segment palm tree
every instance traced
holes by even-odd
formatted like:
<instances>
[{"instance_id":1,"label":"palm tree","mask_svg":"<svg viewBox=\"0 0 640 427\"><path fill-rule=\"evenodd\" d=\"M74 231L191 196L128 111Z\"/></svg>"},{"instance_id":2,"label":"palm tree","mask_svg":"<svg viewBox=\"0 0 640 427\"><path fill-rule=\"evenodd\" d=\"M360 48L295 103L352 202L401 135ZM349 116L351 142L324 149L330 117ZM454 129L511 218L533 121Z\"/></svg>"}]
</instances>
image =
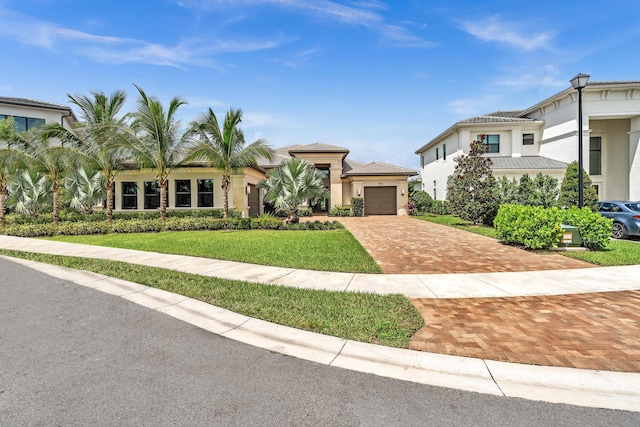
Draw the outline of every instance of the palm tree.
<instances>
[{"instance_id":1,"label":"palm tree","mask_svg":"<svg viewBox=\"0 0 640 427\"><path fill-rule=\"evenodd\" d=\"M33 217L37 217L41 213L44 206L51 202L51 198L52 188L51 183L44 174L34 169L25 169L13 176L9 184L10 195L7 201L7 205L11 207L17 212Z\"/></svg>"},{"instance_id":2,"label":"palm tree","mask_svg":"<svg viewBox=\"0 0 640 427\"><path fill-rule=\"evenodd\" d=\"M139 92L138 109L132 114L131 133L122 142L141 166L155 170L157 177L157 182L160 189L160 214L162 219L166 218L167 197L167 176L176 168L181 166L180 158L183 154L181 150L185 136L180 134L180 121L175 118L178 108L186 102L178 97L172 98L166 111L159 100L153 97L149 97L139 86L134 85Z\"/></svg>"},{"instance_id":3,"label":"palm tree","mask_svg":"<svg viewBox=\"0 0 640 427\"><path fill-rule=\"evenodd\" d=\"M65 180L65 187L68 191L65 193L69 206L81 213L87 215L91 214L97 203L103 199L105 191L105 180L103 175L100 171L92 169L83 165L67 176Z\"/></svg>"},{"instance_id":4,"label":"palm tree","mask_svg":"<svg viewBox=\"0 0 640 427\"><path fill-rule=\"evenodd\" d=\"M287 222L292 223L299 222L298 210L300 205L307 201L313 201L323 197L329 197L329 190L323 185L324 175L310 163L299 158L293 158L286 161L267 173L267 178L258 183L257 188L266 188L265 201L272 203L277 210L287 213Z\"/></svg>"},{"instance_id":5,"label":"palm tree","mask_svg":"<svg viewBox=\"0 0 640 427\"><path fill-rule=\"evenodd\" d=\"M19 157L29 170L41 173L50 183L53 196L52 207L53 224L57 224L59 220L59 190L63 186L64 174L68 171L74 169L78 162L78 157L76 153L60 145L51 145L51 139L45 135L41 129L34 129L28 131L14 134L15 145Z\"/></svg>"},{"instance_id":6,"label":"palm tree","mask_svg":"<svg viewBox=\"0 0 640 427\"><path fill-rule=\"evenodd\" d=\"M223 126L221 129L212 108L209 108L206 114L198 121L191 122L188 133L192 142L186 149L186 161L200 160L206 162L209 166L222 170L223 209L224 217L228 217L229 207L229 191L232 173L239 169L254 166L257 162L257 158L262 157L268 159L272 159L272 152L266 140L258 139L245 147L245 138L242 130L238 127L242 120L242 110L230 108L226 115Z\"/></svg>"},{"instance_id":7,"label":"palm tree","mask_svg":"<svg viewBox=\"0 0 640 427\"><path fill-rule=\"evenodd\" d=\"M97 170L102 174L106 193L106 207L107 221L111 221L113 216L113 194L115 177L122 168L122 150L116 142L116 135L126 129L125 117L117 117L126 100L127 96L123 90L116 90L109 97L102 92L91 92L91 96L81 95L67 95L71 102L79 108L82 121L78 123L74 130L70 131L58 124L47 126L46 136L55 137L66 143L68 147L77 150L79 155L83 155L87 163Z\"/></svg>"}]
</instances>

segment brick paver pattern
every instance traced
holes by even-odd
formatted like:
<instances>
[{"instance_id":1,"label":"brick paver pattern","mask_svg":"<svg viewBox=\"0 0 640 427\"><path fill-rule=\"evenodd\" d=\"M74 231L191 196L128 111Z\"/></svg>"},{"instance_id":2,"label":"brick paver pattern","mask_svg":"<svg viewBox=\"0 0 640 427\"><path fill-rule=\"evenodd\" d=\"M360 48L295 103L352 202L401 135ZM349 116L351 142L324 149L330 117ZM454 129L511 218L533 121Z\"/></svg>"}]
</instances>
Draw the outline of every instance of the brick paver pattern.
<instances>
[{"instance_id":1,"label":"brick paver pattern","mask_svg":"<svg viewBox=\"0 0 640 427\"><path fill-rule=\"evenodd\" d=\"M429 274L506 272L584 268L595 267L591 264L556 254L546 255L537 254L500 243L495 239L420 220L406 216L373 216L358 218L338 218L371 255L385 274Z\"/></svg>"},{"instance_id":2,"label":"brick paver pattern","mask_svg":"<svg viewBox=\"0 0 640 427\"><path fill-rule=\"evenodd\" d=\"M623 291L572 295L494 298L440 299L411 299L424 318L426 326L411 338L410 349L518 363L616 371L640 372L640 291Z\"/></svg>"},{"instance_id":3,"label":"brick paver pattern","mask_svg":"<svg viewBox=\"0 0 640 427\"><path fill-rule=\"evenodd\" d=\"M606 370L640 372L640 291L570 295L498 298L434 299L411 299L425 320L425 326L412 337L410 348L423 351L519 363ZM501 244L494 239L444 226L402 216L361 217L339 219L379 264L384 273L411 274L509 272L558 269L590 268L594 265L559 255L541 255Z\"/></svg>"}]
</instances>

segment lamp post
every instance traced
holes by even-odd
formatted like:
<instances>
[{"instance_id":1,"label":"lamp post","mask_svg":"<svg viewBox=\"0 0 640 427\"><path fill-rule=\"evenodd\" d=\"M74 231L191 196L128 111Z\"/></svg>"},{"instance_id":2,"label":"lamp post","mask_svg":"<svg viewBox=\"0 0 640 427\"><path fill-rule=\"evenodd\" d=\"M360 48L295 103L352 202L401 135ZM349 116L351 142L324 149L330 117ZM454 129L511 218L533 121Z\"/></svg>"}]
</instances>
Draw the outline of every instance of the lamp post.
<instances>
[{"instance_id":1,"label":"lamp post","mask_svg":"<svg viewBox=\"0 0 640 427\"><path fill-rule=\"evenodd\" d=\"M584 204L583 185L583 126L582 122L583 118L582 109L582 89L586 86L590 76L581 73L577 75L570 81L574 89L577 89L578 93L578 187L579 185L578 194L578 206L581 210Z\"/></svg>"}]
</instances>

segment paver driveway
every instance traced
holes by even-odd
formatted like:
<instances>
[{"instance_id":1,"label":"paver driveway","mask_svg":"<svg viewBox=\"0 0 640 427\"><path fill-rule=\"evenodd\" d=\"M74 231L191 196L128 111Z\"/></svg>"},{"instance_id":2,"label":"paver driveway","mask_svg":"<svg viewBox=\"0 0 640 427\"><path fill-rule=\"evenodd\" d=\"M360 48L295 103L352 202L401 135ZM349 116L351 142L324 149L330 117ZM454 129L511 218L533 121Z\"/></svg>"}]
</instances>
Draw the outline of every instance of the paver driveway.
<instances>
[{"instance_id":1,"label":"paver driveway","mask_svg":"<svg viewBox=\"0 0 640 427\"><path fill-rule=\"evenodd\" d=\"M591 264L559 255L540 255L513 247L501 244L497 240L465 231L404 216L372 216L357 218L339 218L340 222L349 230L378 263L385 274L397 274L472 273L549 270L595 267Z\"/></svg>"},{"instance_id":2,"label":"paver driveway","mask_svg":"<svg viewBox=\"0 0 640 427\"><path fill-rule=\"evenodd\" d=\"M411 338L410 348L423 351L519 363L617 371L640 372L640 291L625 291L569 295L500 298L465 298L459 299L415 298L411 300L425 320L425 326ZM494 239L408 217L382 217L346 218L340 220L377 261L385 273L467 273L589 268L593 265L559 255L541 255L500 244ZM457 279L455 275L451 277L452 287Z\"/></svg>"}]
</instances>

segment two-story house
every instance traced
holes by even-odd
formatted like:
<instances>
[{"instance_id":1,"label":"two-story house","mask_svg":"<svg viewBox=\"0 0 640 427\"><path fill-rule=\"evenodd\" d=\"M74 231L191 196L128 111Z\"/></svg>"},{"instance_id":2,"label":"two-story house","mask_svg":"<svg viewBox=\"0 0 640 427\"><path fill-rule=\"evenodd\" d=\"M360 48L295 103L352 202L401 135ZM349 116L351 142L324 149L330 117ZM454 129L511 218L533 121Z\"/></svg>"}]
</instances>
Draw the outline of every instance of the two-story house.
<instances>
[{"instance_id":1,"label":"two-story house","mask_svg":"<svg viewBox=\"0 0 640 427\"><path fill-rule=\"evenodd\" d=\"M414 152L420 156L422 190L441 200L446 198L446 178L452 174L456 164L454 159L469 152L470 143L483 134L489 150L486 155L492 159L494 176L519 177L526 173L533 177L540 172L562 180L568 163L578 159L578 93L572 88L568 88L524 110L514 111L500 111L467 119L456 123ZM640 137L640 81L613 81L609 82L590 82L583 90L583 164L597 190L600 199L640 199L640 152L638 148Z\"/></svg>"}]
</instances>

